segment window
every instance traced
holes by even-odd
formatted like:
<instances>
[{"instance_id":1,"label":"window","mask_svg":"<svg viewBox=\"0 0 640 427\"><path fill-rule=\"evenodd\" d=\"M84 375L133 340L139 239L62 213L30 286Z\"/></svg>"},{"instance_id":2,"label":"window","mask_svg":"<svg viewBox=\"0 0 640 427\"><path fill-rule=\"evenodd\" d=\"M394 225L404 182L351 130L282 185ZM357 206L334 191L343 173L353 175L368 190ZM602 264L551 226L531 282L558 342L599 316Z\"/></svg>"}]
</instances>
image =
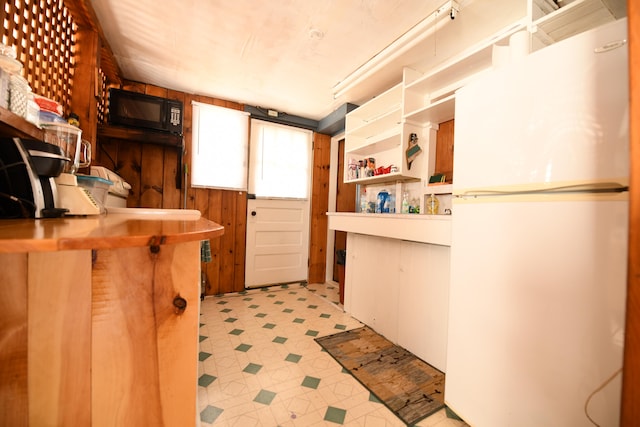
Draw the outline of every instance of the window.
<instances>
[{"instance_id":1,"label":"window","mask_svg":"<svg viewBox=\"0 0 640 427\"><path fill-rule=\"evenodd\" d=\"M251 123L251 161L249 191L259 198L275 198L308 199L311 171L312 131L253 119Z\"/></svg>"},{"instance_id":2,"label":"window","mask_svg":"<svg viewBox=\"0 0 640 427\"><path fill-rule=\"evenodd\" d=\"M238 190L245 191L247 187L248 137L249 116L246 112L201 103L193 101L193 127L191 185L195 187L206 187Z\"/></svg>"}]
</instances>

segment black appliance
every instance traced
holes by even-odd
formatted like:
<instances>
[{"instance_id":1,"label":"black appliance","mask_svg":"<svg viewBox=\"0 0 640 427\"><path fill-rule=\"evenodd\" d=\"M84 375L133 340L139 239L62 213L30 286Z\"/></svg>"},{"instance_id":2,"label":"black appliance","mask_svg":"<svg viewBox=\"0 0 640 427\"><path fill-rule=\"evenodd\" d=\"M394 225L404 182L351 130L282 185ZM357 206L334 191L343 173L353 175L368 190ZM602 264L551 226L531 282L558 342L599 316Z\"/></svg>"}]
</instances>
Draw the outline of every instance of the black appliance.
<instances>
[{"instance_id":1,"label":"black appliance","mask_svg":"<svg viewBox=\"0 0 640 427\"><path fill-rule=\"evenodd\" d=\"M36 218L59 217L63 215L66 210L57 207L58 197L54 177L59 176L69 159L65 156L63 150L58 146L37 140L13 138L0 138L0 219L19 218Z\"/></svg>"},{"instance_id":2,"label":"black appliance","mask_svg":"<svg viewBox=\"0 0 640 427\"><path fill-rule=\"evenodd\" d=\"M160 131L176 135L182 135L183 129L183 103L179 101L118 89L111 88L109 91L109 109L108 118L109 124L127 126L144 129Z\"/></svg>"}]
</instances>

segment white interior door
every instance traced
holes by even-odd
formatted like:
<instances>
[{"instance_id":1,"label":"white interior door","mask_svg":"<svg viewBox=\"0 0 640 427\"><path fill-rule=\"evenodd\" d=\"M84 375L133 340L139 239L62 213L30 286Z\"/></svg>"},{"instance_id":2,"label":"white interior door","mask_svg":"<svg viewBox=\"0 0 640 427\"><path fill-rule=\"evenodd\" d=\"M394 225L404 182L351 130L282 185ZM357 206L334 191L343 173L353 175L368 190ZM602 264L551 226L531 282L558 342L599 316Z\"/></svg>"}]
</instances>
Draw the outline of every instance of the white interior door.
<instances>
[{"instance_id":1,"label":"white interior door","mask_svg":"<svg viewBox=\"0 0 640 427\"><path fill-rule=\"evenodd\" d=\"M248 199L245 277L245 284L247 288L307 280L308 272L311 164L312 156L312 132L305 130L252 119L249 168L249 193L256 197Z\"/></svg>"}]
</instances>

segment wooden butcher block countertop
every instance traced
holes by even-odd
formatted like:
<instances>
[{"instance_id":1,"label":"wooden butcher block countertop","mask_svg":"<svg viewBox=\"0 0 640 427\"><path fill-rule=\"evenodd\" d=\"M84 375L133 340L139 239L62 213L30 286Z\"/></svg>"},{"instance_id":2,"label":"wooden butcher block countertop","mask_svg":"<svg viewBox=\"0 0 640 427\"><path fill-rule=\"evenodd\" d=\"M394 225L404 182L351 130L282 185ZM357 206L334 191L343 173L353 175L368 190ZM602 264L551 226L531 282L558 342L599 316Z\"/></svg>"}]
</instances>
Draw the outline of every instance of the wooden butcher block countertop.
<instances>
[{"instance_id":1,"label":"wooden butcher block countertop","mask_svg":"<svg viewBox=\"0 0 640 427\"><path fill-rule=\"evenodd\" d=\"M130 215L108 214L104 215L81 217L69 217L45 219L0 220L0 253L33 252L85 249L106 249L179 243L198 240L204 240L220 236L224 233L224 227L203 217L196 220L166 219L138 219Z\"/></svg>"},{"instance_id":2,"label":"wooden butcher block countertop","mask_svg":"<svg viewBox=\"0 0 640 427\"><path fill-rule=\"evenodd\" d=\"M46 425L103 427L118 426L140 426L189 427L198 425L197 389L201 279L201 241L223 235L224 227L198 215L185 220L187 213L179 211L180 219L163 216L141 216L118 214L50 219L0 220L0 384L0 426L41 426Z\"/></svg>"}]
</instances>

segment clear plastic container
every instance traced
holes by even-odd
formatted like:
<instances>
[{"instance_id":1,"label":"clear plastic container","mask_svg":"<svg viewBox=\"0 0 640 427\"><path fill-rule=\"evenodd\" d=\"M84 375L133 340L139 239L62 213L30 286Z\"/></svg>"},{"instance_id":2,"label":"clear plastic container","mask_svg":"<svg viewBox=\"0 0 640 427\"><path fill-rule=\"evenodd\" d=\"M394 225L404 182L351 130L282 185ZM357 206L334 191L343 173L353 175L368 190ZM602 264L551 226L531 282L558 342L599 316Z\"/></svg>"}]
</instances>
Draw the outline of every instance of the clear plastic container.
<instances>
[{"instance_id":1,"label":"clear plastic container","mask_svg":"<svg viewBox=\"0 0 640 427\"><path fill-rule=\"evenodd\" d=\"M17 53L15 47L5 45L0 43L0 68L11 74L19 75L22 71L23 67L22 63L16 59L17 57Z\"/></svg>"},{"instance_id":2,"label":"clear plastic container","mask_svg":"<svg viewBox=\"0 0 640 427\"><path fill-rule=\"evenodd\" d=\"M101 213L105 213L105 207L109 189L113 183L113 182L97 176L77 174L76 176L78 185L87 189L98 204Z\"/></svg>"},{"instance_id":3,"label":"clear plastic container","mask_svg":"<svg viewBox=\"0 0 640 427\"><path fill-rule=\"evenodd\" d=\"M27 115L27 111L29 95L31 93L31 89L27 81L22 76L15 74L11 74L9 80L9 110L19 116L25 118Z\"/></svg>"}]
</instances>

